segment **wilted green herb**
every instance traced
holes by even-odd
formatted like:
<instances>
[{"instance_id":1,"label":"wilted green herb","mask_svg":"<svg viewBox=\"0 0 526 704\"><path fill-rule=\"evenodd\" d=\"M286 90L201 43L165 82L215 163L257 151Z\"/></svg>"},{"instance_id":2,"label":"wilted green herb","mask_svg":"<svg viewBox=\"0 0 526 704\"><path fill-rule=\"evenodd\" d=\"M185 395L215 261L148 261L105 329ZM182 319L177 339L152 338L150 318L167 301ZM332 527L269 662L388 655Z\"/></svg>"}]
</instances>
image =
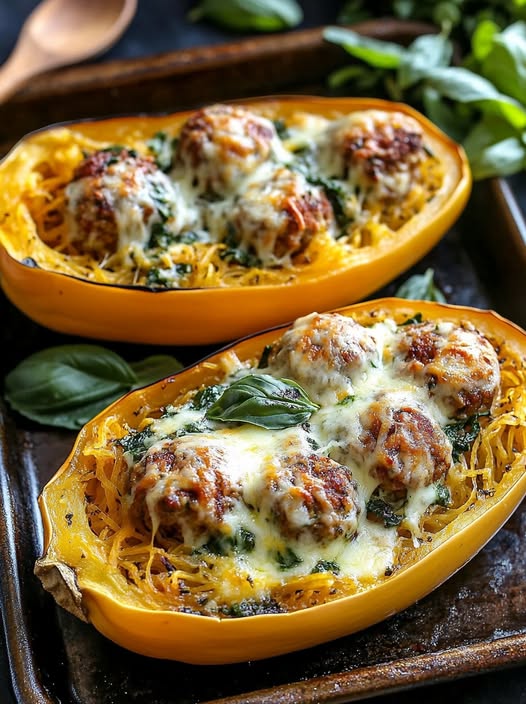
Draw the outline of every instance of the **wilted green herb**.
<instances>
[{"instance_id":1,"label":"wilted green herb","mask_svg":"<svg viewBox=\"0 0 526 704\"><path fill-rule=\"evenodd\" d=\"M371 496L366 505L366 510L374 515L382 521L385 527L396 527L402 522L403 516L399 514L395 513L391 505L382 499L376 496Z\"/></svg>"},{"instance_id":2,"label":"wilted green herb","mask_svg":"<svg viewBox=\"0 0 526 704\"><path fill-rule=\"evenodd\" d=\"M444 429L445 433L452 445L452 453L454 461L458 461L464 452L468 452L480 431L480 427L479 418L490 414L487 412L470 415L467 419L446 425Z\"/></svg>"},{"instance_id":3,"label":"wilted green herb","mask_svg":"<svg viewBox=\"0 0 526 704\"><path fill-rule=\"evenodd\" d=\"M403 283L400 286L395 293L395 296L402 298L416 300L425 300L439 302L446 302L446 298L442 292L434 282L434 269L428 268L424 274L416 274L410 277Z\"/></svg>"}]
</instances>

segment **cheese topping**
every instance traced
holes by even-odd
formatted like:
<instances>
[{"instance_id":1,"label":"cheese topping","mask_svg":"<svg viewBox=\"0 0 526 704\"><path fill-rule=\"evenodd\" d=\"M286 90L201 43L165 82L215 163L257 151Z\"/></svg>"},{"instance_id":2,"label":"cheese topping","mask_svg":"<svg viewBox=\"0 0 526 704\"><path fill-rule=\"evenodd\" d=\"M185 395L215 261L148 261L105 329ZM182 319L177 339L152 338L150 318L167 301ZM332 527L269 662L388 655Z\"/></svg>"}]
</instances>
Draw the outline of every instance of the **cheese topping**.
<instances>
[{"instance_id":1,"label":"cheese topping","mask_svg":"<svg viewBox=\"0 0 526 704\"><path fill-rule=\"evenodd\" d=\"M67 134L57 132L55 145L41 170L52 173L48 182L39 172L37 194L25 197L43 241L65 258L58 270L78 266L87 279L164 288L255 285L288 281L325 256L329 256L332 268L348 266L357 249L378 244L421 211L443 184L443 165L425 148L423 131L416 121L398 112L366 110L331 119L299 112L276 122L243 107L218 104L197 111L174 130L122 146L81 140L75 149L62 144Z\"/></svg>"},{"instance_id":2,"label":"cheese topping","mask_svg":"<svg viewBox=\"0 0 526 704\"><path fill-rule=\"evenodd\" d=\"M208 610L239 601L268 599L274 589L318 573L330 573L336 579L364 585L379 580L396 568L401 531L412 535L418 545L423 518L448 501L448 476L453 464L454 447L447 427L466 416L444 403L437 388L450 382L438 379L435 385L425 383L414 368L415 354L410 353L418 339L425 348L427 364L437 363L444 348L464 350L467 336L471 354L455 370L464 380L463 395L481 400L477 412L482 413L498 391L499 376L486 386L490 397L479 395L479 377L486 365L499 366L494 348L478 333L463 327L417 323L398 325L390 318L366 327L343 315L315 313L300 319L273 344L264 367L234 366L221 384L201 389L182 404L168 407L162 415L122 440L130 476L128 500L133 517L163 541L174 539L201 560L212 560L217 593ZM222 420L227 390L241 380L246 386L257 380L280 379L291 402L289 418L272 421L272 394L262 403L260 392L245 398L251 422ZM295 421L294 413L302 413L301 398L315 400L308 421ZM425 347L430 326L442 344ZM306 397L301 397L287 379L299 383Z\"/></svg>"}]
</instances>

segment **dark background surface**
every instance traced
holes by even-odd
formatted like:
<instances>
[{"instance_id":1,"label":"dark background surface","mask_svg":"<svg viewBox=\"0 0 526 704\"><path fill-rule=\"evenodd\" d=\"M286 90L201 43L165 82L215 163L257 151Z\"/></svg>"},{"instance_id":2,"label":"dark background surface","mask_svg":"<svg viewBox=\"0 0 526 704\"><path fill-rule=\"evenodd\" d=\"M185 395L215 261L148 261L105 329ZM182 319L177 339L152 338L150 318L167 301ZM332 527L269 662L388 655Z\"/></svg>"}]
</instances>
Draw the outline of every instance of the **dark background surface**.
<instances>
[{"instance_id":1,"label":"dark background surface","mask_svg":"<svg viewBox=\"0 0 526 704\"><path fill-rule=\"evenodd\" d=\"M118 58L135 58L189 47L223 43L246 36L225 31L205 22L194 24L187 21L186 13L195 3L184 0L139 0L138 12L124 36L113 48L97 60L102 61ZM459 702L490 704L526 704L526 667L515 668L430 687L424 687L367 701L378 701L387 704L402 702L409 704L420 704L423 700L429 704L442 704L447 700ZM36 0L0 0L0 63L6 59L14 45L16 37L24 19L37 4ZM300 28L313 27L335 23L342 0L303 0L304 20ZM0 641L0 704L15 704L10 691L8 670L3 643ZM526 180L523 173L510 179L523 211L526 212ZM89 0L71 0L79 2L89 2Z\"/></svg>"}]
</instances>

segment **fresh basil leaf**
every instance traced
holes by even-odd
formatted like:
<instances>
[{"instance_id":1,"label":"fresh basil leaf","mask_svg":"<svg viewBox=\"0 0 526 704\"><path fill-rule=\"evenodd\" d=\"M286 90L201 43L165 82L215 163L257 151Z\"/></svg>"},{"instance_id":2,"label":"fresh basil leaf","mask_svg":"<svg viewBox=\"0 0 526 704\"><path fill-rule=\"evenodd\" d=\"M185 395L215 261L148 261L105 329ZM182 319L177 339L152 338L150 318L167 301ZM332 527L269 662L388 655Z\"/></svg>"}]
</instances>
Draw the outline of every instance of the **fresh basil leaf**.
<instances>
[{"instance_id":1,"label":"fresh basil leaf","mask_svg":"<svg viewBox=\"0 0 526 704\"><path fill-rule=\"evenodd\" d=\"M474 57L478 62L482 61L487 57L494 45L494 38L499 32L499 27L493 20L485 19L480 22L476 27L471 39L471 49Z\"/></svg>"},{"instance_id":2,"label":"fresh basil leaf","mask_svg":"<svg viewBox=\"0 0 526 704\"><path fill-rule=\"evenodd\" d=\"M473 177L478 180L491 177L511 175L517 173L526 167L526 148L518 138L508 138L485 148L483 151L471 155L470 160Z\"/></svg>"},{"instance_id":3,"label":"fresh basil leaf","mask_svg":"<svg viewBox=\"0 0 526 704\"><path fill-rule=\"evenodd\" d=\"M429 119L453 139L458 142L462 141L472 123L471 117L460 115L456 106L447 104L436 90L426 85L422 91L422 99L425 112Z\"/></svg>"},{"instance_id":4,"label":"fresh basil leaf","mask_svg":"<svg viewBox=\"0 0 526 704\"><path fill-rule=\"evenodd\" d=\"M501 116L514 126L521 129L526 127L526 108L510 96L504 95L487 79L461 67L438 67L429 70L425 77L426 84L438 91L441 95L461 103L474 104L483 111Z\"/></svg>"},{"instance_id":5,"label":"fresh basil leaf","mask_svg":"<svg viewBox=\"0 0 526 704\"><path fill-rule=\"evenodd\" d=\"M329 76L328 81L330 88L339 88L347 83L352 82L355 89L369 87L378 81L381 74L373 71L372 69L362 65L350 65L334 70Z\"/></svg>"},{"instance_id":6,"label":"fresh basil leaf","mask_svg":"<svg viewBox=\"0 0 526 704\"><path fill-rule=\"evenodd\" d=\"M493 37L492 48L483 61L480 72L493 83L499 90L523 103L526 103L526 22L516 22L508 27L502 32Z\"/></svg>"},{"instance_id":7,"label":"fresh basil leaf","mask_svg":"<svg viewBox=\"0 0 526 704\"><path fill-rule=\"evenodd\" d=\"M351 30L338 27L328 27L323 31L323 36L325 40L342 46L349 54L364 61L371 66L378 68L397 68L400 64L406 52L405 48L398 44L390 42L375 39L361 35Z\"/></svg>"},{"instance_id":8,"label":"fresh basil leaf","mask_svg":"<svg viewBox=\"0 0 526 704\"><path fill-rule=\"evenodd\" d=\"M5 398L14 410L40 424L77 430L107 406L128 391L164 374L166 367L166 360L161 366L159 358L153 365L151 361L144 365L136 364L135 369L116 353L98 345L81 344L52 347L31 355L14 368L5 378Z\"/></svg>"},{"instance_id":9,"label":"fresh basil leaf","mask_svg":"<svg viewBox=\"0 0 526 704\"><path fill-rule=\"evenodd\" d=\"M182 369L183 366L177 359L170 355L159 354L150 356L141 361L129 363L137 379L132 388L136 388L150 384L162 379L173 375Z\"/></svg>"},{"instance_id":10,"label":"fresh basil leaf","mask_svg":"<svg viewBox=\"0 0 526 704\"><path fill-rule=\"evenodd\" d=\"M411 43L403 57L398 70L398 83L402 89L407 88L421 80L429 71L431 68L448 66L451 60L453 52L453 47L451 41L441 34L434 35L425 35L418 37Z\"/></svg>"},{"instance_id":11,"label":"fresh basil leaf","mask_svg":"<svg viewBox=\"0 0 526 704\"><path fill-rule=\"evenodd\" d=\"M499 175L508 175L519 172L526 165L526 149L521 137L521 133L503 120L492 116L485 116L470 132L462 143L469 158L473 176L476 180Z\"/></svg>"},{"instance_id":12,"label":"fresh basil leaf","mask_svg":"<svg viewBox=\"0 0 526 704\"><path fill-rule=\"evenodd\" d=\"M439 302L447 302L444 295L434 282L434 270L429 268L422 274L416 274L408 278L396 291L395 296L406 299L419 300L425 300Z\"/></svg>"},{"instance_id":13,"label":"fresh basil leaf","mask_svg":"<svg viewBox=\"0 0 526 704\"><path fill-rule=\"evenodd\" d=\"M296 0L203 0L187 14L190 21L209 20L229 29L240 31L254 30L266 32L276 31L294 27L300 24L303 19L303 10Z\"/></svg>"},{"instance_id":14,"label":"fresh basil leaf","mask_svg":"<svg viewBox=\"0 0 526 704\"><path fill-rule=\"evenodd\" d=\"M303 389L292 380L284 379L277 379L268 375L260 375L248 375L232 383L217 400L214 404L209 407L205 414L208 419L227 422L244 422L268 429L281 429L298 425L308 420L313 413L320 407L311 401Z\"/></svg>"}]
</instances>

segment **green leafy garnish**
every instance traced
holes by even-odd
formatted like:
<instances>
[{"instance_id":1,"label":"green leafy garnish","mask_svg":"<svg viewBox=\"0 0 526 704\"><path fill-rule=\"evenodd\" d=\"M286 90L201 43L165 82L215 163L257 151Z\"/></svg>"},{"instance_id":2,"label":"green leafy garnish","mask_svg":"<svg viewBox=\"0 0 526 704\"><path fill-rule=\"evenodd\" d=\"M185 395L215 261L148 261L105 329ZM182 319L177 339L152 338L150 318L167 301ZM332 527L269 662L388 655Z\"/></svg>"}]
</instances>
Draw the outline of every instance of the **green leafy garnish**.
<instances>
[{"instance_id":1,"label":"green leafy garnish","mask_svg":"<svg viewBox=\"0 0 526 704\"><path fill-rule=\"evenodd\" d=\"M329 85L340 90L348 80L363 91L367 80L376 93L383 92L389 98L409 103L426 113L428 117L453 138L465 146L475 180L499 175L504 176L519 172L526 167L526 24L526 3L520 0L499 7L511 17L515 15L519 20L502 29L502 16L489 10L471 17L463 65L451 65L453 53L448 33L464 19L458 6L463 0L452 2L426 3L427 10L434 5L433 20L442 27L441 33L419 36L408 47L367 37L341 27L327 27L324 33L325 40L341 45L352 57L366 65L354 64L340 68L329 77ZM410 9L410 16L423 16L420 8L409 0L400 0L394 8L395 14L404 15L403 6ZM353 0L354 10L359 12L366 7L357 0Z\"/></svg>"},{"instance_id":2,"label":"green leafy garnish","mask_svg":"<svg viewBox=\"0 0 526 704\"><path fill-rule=\"evenodd\" d=\"M325 572L331 572L337 575L340 573L340 567L338 563L334 561L320 560L315 564L312 570L312 574L316 573Z\"/></svg>"},{"instance_id":3,"label":"green leafy garnish","mask_svg":"<svg viewBox=\"0 0 526 704\"><path fill-rule=\"evenodd\" d=\"M241 526L233 536L217 534L210 537L206 544L204 544L200 550L204 550L210 553L223 556L236 552L241 553L251 553L255 548L255 534Z\"/></svg>"},{"instance_id":4,"label":"green leafy garnish","mask_svg":"<svg viewBox=\"0 0 526 704\"><path fill-rule=\"evenodd\" d=\"M283 571L291 569L299 564L301 564L302 560L289 546L285 550L281 551L276 551L274 554L274 558L279 567L279 569Z\"/></svg>"},{"instance_id":5,"label":"green leafy garnish","mask_svg":"<svg viewBox=\"0 0 526 704\"><path fill-rule=\"evenodd\" d=\"M403 516L399 514L395 513L391 505L382 499L376 496L371 496L366 505L366 510L371 513L382 521L385 527L396 527L402 522Z\"/></svg>"},{"instance_id":6,"label":"green leafy garnish","mask_svg":"<svg viewBox=\"0 0 526 704\"><path fill-rule=\"evenodd\" d=\"M198 21L204 19L211 21L223 27L239 31L253 31L270 32L294 27L301 23L303 16L302 7L294 0L200 0L202 1L187 14L190 21Z\"/></svg>"},{"instance_id":7,"label":"green leafy garnish","mask_svg":"<svg viewBox=\"0 0 526 704\"><path fill-rule=\"evenodd\" d=\"M228 422L244 422L268 429L281 429L298 425L307 421L314 412L318 410L319 406L310 400L304 390L294 381L286 379L277 379L268 375L247 375L232 383L206 412L207 419Z\"/></svg>"},{"instance_id":8,"label":"green leafy garnish","mask_svg":"<svg viewBox=\"0 0 526 704\"><path fill-rule=\"evenodd\" d=\"M436 482L434 485L436 496L434 503L435 504L443 507L447 507L451 505L451 494L449 488L441 482Z\"/></svg>"},{"instance_id":9,"label":"green leafy garnish","mask_svg":"<svg viewBox=\"0 0 526 704\"><path fill-rule=\"evenodd\" d=\"M422 313L418 312L417 313L407 319L398 325L403 326L416 324L420 324L423 320L423 318Z\"/></svg>"},{"instance_id":10,"label":"green leafy garnish","mask_svg":"<svg viewBox=\"0 0 526 704\"><path fill-rule=\"evenodd\" d=\"M167 172L173 167L174 156L179 139L171 137L164 132L158 132L146 143L149 150L153 156L157 165L162 171Z\"/></svg>"},{"instance_id":11,"label":"green leafy garnish","mask_svg":"<svg viewBox=\"0 0 526 704\"><path fill-rule=\"evenodd\" d=\"M428 268L424 274L416 274L410 277L403 283L400 286L395 293L395 296L402 298L416 300L425 300L439 302L446 302L446 298L442 292L437 286L434 281L434 269Z\"/></svg>"},{"instance_id":12,"label":"green leafy garnish","mask_svg":"<svg viewBox=\"0 0 526 704\"><path fill-rule=\"evenodd\" d=\"M164 268L152 267L148 272L146 276L146 285L154 287L154 286L166 288L170 288L177 284L180 278L187 276L192 273L192 265L188 263L176 263L170 268Z\"/></svg>"},{"instance_id":13,"label":"green leafy garnish","mask_svg":"<svg viewBox=\"0 0 526 704\"><path fill-rule=\"evenodd\" d=\"M208 409L211 405L217 401L224 391L226 387L225 385L214 385L212 386L205 387L198 392L196 394L193 398L191 404L192 408L196 410L203 410Z\"/></svg>"},{"instance_id":14,"label":"green leafy garnish","mask_svg":"<svg viewBox=\"0 0 526 704\"><path fill-rule=\"evenodd\" d=\"M125 436L117 441L117 444L121 446L126 453L130 453L134 462L137 462L146 451L148 446L148 441L152 436L151 428L147 427L140 431L134 431Z\"/></svg>"},{"instance_id":15,"label":"green leafy garnish","mask_svg":"<svg viewBox=\"0 0 526 704\"><path fill-rule=\"evenodd\" d=\"M85 344L52 347L29 356L5 376L5 397L11 407L22 415L40 424L78 430L83 425L116 399L131 390L151 383L179 371L182 366L174 357L167 355L155 355L135 363L127 363L121 356L101 346Z\"/></svg>"},{"instance_id":16,"label":"green leafy garnish","mask_svg":"<svg viewBox=\"0 0 526 704\"><path fill-rule=\"evenodd\" d=\"M449 424L444 427L444 431L451 443L453 460L458 461L463 454L468 451L478 435L480 431L480 424L478 419L482 416L490 415L488 411L471 415L466 419L453 423Z\"/></svg>"},{"instance_id":17,"label":"green leafy garnish","mask_svg":"<svg viewBox=\"0 0 526 704\"><path fill-rule=\"evenodd\" d=\"M260 600L248 599L233 603L227 606L221 607L220 611L225 615L237 618L252 616L266 614L279 613L283 612L283 608L275 600L268 598L264 598Z\"/></svg>"}]
</instances>

